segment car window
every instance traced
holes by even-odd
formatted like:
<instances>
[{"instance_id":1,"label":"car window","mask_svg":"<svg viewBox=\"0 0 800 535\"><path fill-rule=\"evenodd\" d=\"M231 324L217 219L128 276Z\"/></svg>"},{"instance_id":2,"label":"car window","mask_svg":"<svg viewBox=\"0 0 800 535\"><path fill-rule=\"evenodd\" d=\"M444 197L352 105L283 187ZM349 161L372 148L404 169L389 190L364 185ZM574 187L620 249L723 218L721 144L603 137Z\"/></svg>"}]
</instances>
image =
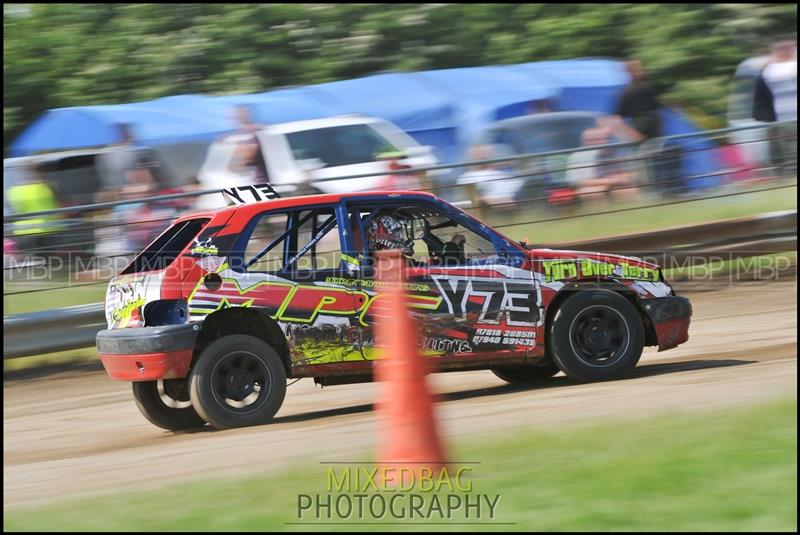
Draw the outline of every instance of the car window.
<instances>
[{"instance_id":1,"label":"car window","mask_svg":"<svg viewBox=\"0 0 800 535\"><path fill-rule=\"evenodd\" d=\"M180 253L200 232L209 221L207 217L182 221L174 224L151 243L135 258L131 264L122 271L120 275L165 269L175 260Z\"/></svg>"},{"instance_id":2,"label":"car window","mask_svg":"<svg viewBox=\"0 0 800 535\"><path fill-rule=\"evenodd\" d=\"M395 145L368 125L354 124L288 133L286 136L295 160L319 159L325 167L331 167L375 161L377 154L399 150Z\"/></svg>"},{"instance_id":3,"label":"car window","mask_svg":"<svg viewBox=\"0 0 800 535\"><path fill-rule=\"evenodd\" d=\"M269 213L259 218L246 245L244 256L244 265L248 272L268 272L289 271L296 273L312 274L317 271L338 268L341 256L339 231L334 210L330 207L311 210L302 210L285 213Z\"/></svg>"},{"instance_id":4,"label":"car window","mask_svg":"<svg viewBox=\"0 0 800 535\"><path fill-rule=\"evenodd\" d=\"M284 213L264 215L259 219L247 243L244 256L247 271L266 272L272 272L280 270L283 266L285 246L285 239L277 240L287 231L288 215Z\"/></svg>"},{"instance_id":5,"label":"car window","mask_svg":"<svg viewBox=\"0 0 800 535\"><path fill-rule=\"evenodd\" d=\"M369 257L376 251L386 247L377 236L377 232L385 232L378 227L384 224L383 217L390 217L389 221L398 228L393 237L398 248L405 248L406 255L417 265L444 266L475 265L485 263L486 260L497 257L497 252L494 245L489 238L473 231L435 207L425 204L402 205L354 208L351 212L351 220L355 221L354 211L360 216L363 233L354 222L353 236L357 251Z\"/></svg>"},{"instance_id":6,"label":"car window","mask_svg":"<svg viewBox=\"0 0 800 535\"><path fill-rule=\"evenodd\" d=\"M333 209L326 210L308 211L301 212L299 220L304 221L298 228L296 271L303 272L325 270L338 268L341 260L341 251L339 231Z\"/></svg>"}]
</instances>

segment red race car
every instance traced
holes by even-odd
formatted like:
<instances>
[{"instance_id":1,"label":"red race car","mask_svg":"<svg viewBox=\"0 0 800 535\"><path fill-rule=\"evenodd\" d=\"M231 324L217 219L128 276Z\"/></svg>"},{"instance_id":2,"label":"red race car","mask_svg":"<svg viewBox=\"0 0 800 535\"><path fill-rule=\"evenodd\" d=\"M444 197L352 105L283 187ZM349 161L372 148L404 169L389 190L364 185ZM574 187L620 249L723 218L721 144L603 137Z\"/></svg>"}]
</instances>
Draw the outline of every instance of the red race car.
<instances>
[{"instance_id":1,"label":"red race car","mask_svg":"<svg viewBox=\"0 0 800 535\"><path fill-rule=\"evenodd\" d=\"M375 352L372 333L377 291L372 260L377 249L401 249L408 267L406 289L412 309L424 318L419 351L435 360L436 371L490 369L508 383L533 383L562 372L580 381L608 380L622 376L636 365L646 344L668 349L687 341L691 309L688 299L676 296L657 265L617 255L544 249L527 249L456 207L432 195L418 192L361 193L278 198L269 186L248 186L222 191L233 206L181 218L152 242L109 285L106 298L107 329L97 335L97 347L106 370L113 379L132 381L134 397L145 417L159 427L174 430L210 425L220 429L268 422L282 405L288 378L312 377L321 386L369 381Z\"/></svg>"}]
</instances>

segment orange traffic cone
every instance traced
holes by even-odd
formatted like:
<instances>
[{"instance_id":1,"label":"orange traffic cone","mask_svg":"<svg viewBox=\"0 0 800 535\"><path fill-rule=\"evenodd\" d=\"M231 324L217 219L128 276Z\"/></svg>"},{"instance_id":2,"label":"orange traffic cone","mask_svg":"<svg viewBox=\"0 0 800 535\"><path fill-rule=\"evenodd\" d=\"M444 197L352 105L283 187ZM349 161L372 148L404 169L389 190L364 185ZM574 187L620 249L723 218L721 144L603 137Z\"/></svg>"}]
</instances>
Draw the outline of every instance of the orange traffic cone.
<instances>
[{"instance_id":1,"label":"orange traffic cone","mask_svg":"<svg viewBox=\"0 0 800 535\"><path fill-rule=\"evenodd\" d=\"M418 323L410 316L404 287L406 262L399 251L380 251L377 256L377 270L380 294L376 336L382 355L375 365L375 376L379 386L379 399L377 405L379 424L378 462L382 481L387 486L401 485L406 488L422 474L438 475L446 463L433 412L433 399L426 385L426 364L418 349L420 330Z\"/></svg>"}]
</instances>

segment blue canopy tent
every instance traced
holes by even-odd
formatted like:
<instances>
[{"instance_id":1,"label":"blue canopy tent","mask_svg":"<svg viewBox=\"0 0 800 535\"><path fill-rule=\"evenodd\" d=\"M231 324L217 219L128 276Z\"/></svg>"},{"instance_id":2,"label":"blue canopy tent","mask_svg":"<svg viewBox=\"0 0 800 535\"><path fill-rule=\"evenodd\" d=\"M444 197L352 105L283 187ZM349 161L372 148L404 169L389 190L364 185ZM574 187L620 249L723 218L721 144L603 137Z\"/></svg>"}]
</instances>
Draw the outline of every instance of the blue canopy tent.
<instances>
[{"instance_id":1,"label":"blue canopy tent","mask_svg":"<svg viewBox=\"0 0 800 535\"><path fill-rule=\"evenodd\" d=\"M10 145L11 156L19 156L39 152L109 144L115 140L114 123L131 123L138 142L154 146L199 143L208 143L236 127L231 108L241 105L248 106L257 121L269 124L357 113L384 118L396 124L423 144L434 146L444 163L462 160L467 149L493 121L530 113L533 101L548 101L559 110L583 110L612 113L629 78L622 62L610 59L578 59L403 73L385 73L360 78L255 94L212 97L196 95L177 96L130 104L56 109L46 112ZM689 155L683 159L684 173L695 177L710 172L715 166L709 150L713 145L709 141L681 140L675 142ZM668 135L698 131L695 127L676 110L663 109L664 133ZM713 185L716 181L710 178L692 184L702 187Z\"/></svg>"},{"instance_id":2,"label":"blue canopy tent","mask_svg":"<svg viewBox=\"0 0 800 535\"><path fill-rule=\"evenodd\" d=\"M125 123L132 125L137 141L146 144L167 144L179 142L211 141L216 136L235 127L232 118L226 118L219 107L214 105L211 98L200 96L175 96L134 104L90 106L49 110L15 139L10 148L11 156L21 156L35 153L75 148L107 145L119 140L115 125Z\"/></svg>"},{"instance_id":3,"label":"blue canopy tent","mask_svg":"<svg viewBox=\"0 0 800 535\"><path fill-rule=\"evenodd\" d=\"M497 119L497 110L511 106L526 106L532 101L553 98L560 92L558 87L517 73L506 66L487 66L485 67L449 69L420 72L412 75L418 80L438 89L453 101L454 123L457 127L457 136L459 159L463 158L465 149L477 140L485 129Z\"/></svg>"}]
</instances>

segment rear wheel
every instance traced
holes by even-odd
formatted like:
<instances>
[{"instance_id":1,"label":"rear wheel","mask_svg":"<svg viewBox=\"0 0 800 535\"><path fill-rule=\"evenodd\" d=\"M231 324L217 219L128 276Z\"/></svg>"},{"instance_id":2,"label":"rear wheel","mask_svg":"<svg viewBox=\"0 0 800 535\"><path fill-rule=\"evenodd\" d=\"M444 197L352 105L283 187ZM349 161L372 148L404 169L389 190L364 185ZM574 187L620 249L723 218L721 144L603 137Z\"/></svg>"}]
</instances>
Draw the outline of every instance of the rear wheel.
<instances>
[{"instance_id":1,"label":"rear wheel","mask_svg":"<svg viewBox=\"0 0 800 535\"><path fill-rule=\"evenodd\" d=\"M538 365L531 365L511 366L495 368L492 370L495 375L501 379L513 385L534 385L550 378L560 371L556 364L549 360L546 364Z\"/></svg>"},{"instance_id":2,"label":"rear wheel","mask_svg":"<svg viewBox=\"0 0 800 535\"><path fill-rule=\"evenodd\" d=\"M137 406L146 419L155 425L164 429L176 431L194 429L203 427L206 423L193 408L190 398L186 379L170 379L166 380L133 382L132 387L134 398Z\"/></svg>"},{"instance_id":3,"label":"rear wheel","mask_svg":"<svg viewBox=\"0 0 800 535\"><path fill-rule=\"evenodd\" d=\"M214 427L219 429L256 425L268 422L282 405L286 389L286 373L283 363L275 350L262 340L253 336L236 334L223 337L210 344L202 353L195 364L190 375L189 386L191 400L198 413Z\"/></svg>"},{"instance_id":4,"label":"rear wheel","mask_svg":"<svg viewBox=\"0 0 800 535\"><path fill-rule=\"evenodd\" d=\"M589 290L580 292L564 301L555 314L549 330L549 349L554 362L570 378L583 381L598 381L618 378L636 366L644 347L644 330L641 318L634 306L624 297L609 290Z\"/></svg>"}]
</instances>

